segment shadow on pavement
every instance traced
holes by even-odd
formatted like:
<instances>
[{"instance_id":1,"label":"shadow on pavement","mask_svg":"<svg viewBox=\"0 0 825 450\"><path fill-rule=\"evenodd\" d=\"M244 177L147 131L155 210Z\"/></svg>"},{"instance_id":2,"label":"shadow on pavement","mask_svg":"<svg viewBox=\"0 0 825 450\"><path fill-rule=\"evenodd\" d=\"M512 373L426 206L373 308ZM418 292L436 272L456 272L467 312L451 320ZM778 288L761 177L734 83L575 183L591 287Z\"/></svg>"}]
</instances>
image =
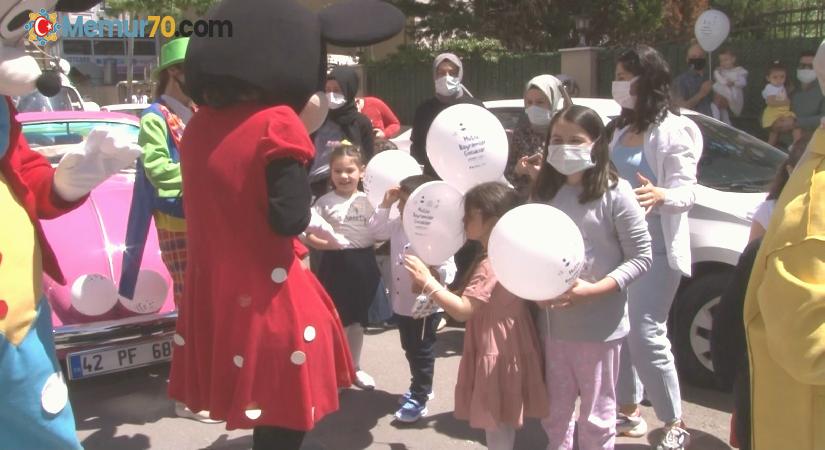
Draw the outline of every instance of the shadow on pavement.
<instances>
[{"instance_id":1,"label":"shadow on pavement","mask_svg":"<svg viewBox=\"0 0 825 450\"><path fill-rule=\"evenodd\" d=\"M174 416L173 402L166 396L166 382L169 372L169 364L164 364L141 369L71 382L70 397L78 430L97 430L83 440L82 445L87 449L143 450L151 447L150 438L142 434L115 437L119 426L125 424L142 425L156 422L163 418Z\"/></svg>"},{"instance_id":2,"label":"shadow on pavement","mask_svg":"<svg viewBox=\"0 0 825 450\"><path fill-rule=\"evenodd\" d=\"M227 434L223 434L213 443L209 446L204 448L204 450L249 450L252 446L252 441L251 434L246 436L230 439Z\"/></svg>"},{"instance_id":3,"label":"shadow on pavement","mask_svg":"<svg viewBox=\"0 0 825 450\"><path fill-rule=\"evenodd\" d=\"M435 358L443 358L460 357L463 350L464 328L457 328L447 327L437 333L437 339L434 348Z\"/></svg>"},{"instance_id":4,"label":"shadow on pavement","mask_svg":"<svg viewBox=\"0 0 825 450\"><path fill-rule=\"evenodd\" d=\"M683 383L681 387L681 392L683 401L696 404L708 408L724 412L731 412L733 408L733 398L731 393L710 389L699 388Z\"/></svg>"},{"instance_id":5,"label":"shadow on pavement","mask_svg":"<svg viewBox=\"0 0 825 450\"><path fill-rule=\"evenodd\" d=\"M347 389L340 394L340 407L338 411L326 417L306 436L302 449L307 450L359 450L368 448L375 442L371 430L377 426L379 420L394 412L398 407L398 396L381 390L365 391L353 389ZM399 450L406 449L403 444L395 443L383 443Z\"/></svg>"}]
</instances>

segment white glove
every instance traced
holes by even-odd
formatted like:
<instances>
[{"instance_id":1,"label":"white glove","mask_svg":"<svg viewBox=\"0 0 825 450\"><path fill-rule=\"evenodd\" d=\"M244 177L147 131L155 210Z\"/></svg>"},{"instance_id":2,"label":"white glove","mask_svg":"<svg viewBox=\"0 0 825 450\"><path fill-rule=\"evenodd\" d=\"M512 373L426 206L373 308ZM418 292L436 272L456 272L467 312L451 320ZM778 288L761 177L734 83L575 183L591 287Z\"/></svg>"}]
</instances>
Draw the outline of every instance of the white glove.
<instances>
[{"instance_id":1,"label":"white glove","mask_svg":"<svg viewBox=\"0 0 825 450\"><path fill-rule=\"evenodd\" d=\"M54 175L54 189L60 197L69 202L78 200L90 192L97 186L112 175L130 166L142 153L141 149L127 133L105 128L97 128L92 130L83 144L79 144L64 155L57 168Z\"/></svg>"},{"instance_id":2,"label":"white glove","mask_svg":"<svg viewBox=\"0 0 825 450\"><path fill-rule=\"evenodd\" d=\"M321 216L312 209L311 212L311 220L305 232L312 234L328 242L332 246L341 249L345 248L352 243L345 237L335 232L332 226Z\"/></svg>"}]
</instances>

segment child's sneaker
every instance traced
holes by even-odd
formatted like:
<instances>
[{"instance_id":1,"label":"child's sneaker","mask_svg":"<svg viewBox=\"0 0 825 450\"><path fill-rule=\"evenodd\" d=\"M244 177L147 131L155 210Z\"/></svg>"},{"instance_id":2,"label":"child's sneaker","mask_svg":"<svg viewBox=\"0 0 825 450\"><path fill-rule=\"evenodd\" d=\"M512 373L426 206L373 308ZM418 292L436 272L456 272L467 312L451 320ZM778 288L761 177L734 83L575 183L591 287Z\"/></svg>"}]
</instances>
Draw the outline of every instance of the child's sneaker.
<instances>
[{"instance_id":1,"label":"child's sneaker","mask_svg":"<svg viewBox=\"0 0 825 450\"><path fill-rule=\"evenodd\" d=\"M420 405L415 399L410 399L404 403L400 409L395 414L396 419L402 422L409 423L413 423L427 415L428 411L426 405Z\"/></svg>"},{"instance_id":2,"label":"child's sneaker","mask_svg":"<svg viewBox=\"0 0 825 450\"><path fill-rule=\"evenodd\" d=\"M685 429L686 427L681 420L665 426L665 433L660 442L655 447L656 450L685 450L690 442L690 433Z\"/></svg>"},{"instance_id":3,"label":"child's sneaker","mask_svg":"<svg viewBox=\"0 0 825 450\"><path fill-rule=\"evenodd\" d=\"M355 375L355 379L353 384L363 390L373 390L375 387L375 382L374 378L362 370L358 370Z\"/></svg>"},{"instance_id":4,"label":"child's sneaker","mask_svg":"<svg viewBox=\"0 0 825 450\"><path fill-rule=\"evenodd\" d=\"M412 398L412 392L408 391L402 395L399 399L398 404L402 405L408 401ZM428 401L434 399L435 395L433 391L428 392Z\"/></svg>"},{"instance_id":5,"label":"child's sneaker","mask_svg":"<svg viewBox=\"0 0 825 450\"><path fill-rule=\"evenodd\" d=\"M645 436L647 433L647 425L645 420L639 415L627 415L619 413L616 420L616 432L618 436L624 436L636 438Z\"/></svg>"}]
</instances>

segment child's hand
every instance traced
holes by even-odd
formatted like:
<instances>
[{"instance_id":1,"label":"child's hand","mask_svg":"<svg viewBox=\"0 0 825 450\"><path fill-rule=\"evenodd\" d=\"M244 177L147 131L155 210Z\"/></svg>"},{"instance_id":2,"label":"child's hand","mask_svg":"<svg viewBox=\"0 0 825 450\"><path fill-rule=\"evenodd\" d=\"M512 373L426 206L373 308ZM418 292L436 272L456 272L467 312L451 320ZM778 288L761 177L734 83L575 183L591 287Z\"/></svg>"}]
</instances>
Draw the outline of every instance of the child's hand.
<instances>
[{"instance_id":1,"label":"child's hand","mask_svg":"<svg viewBox=\"0 0 825 450\"><path fill-rule=\"evenodd\" d=\"M416 256L408 254L404 256L403 263L405 268L409 273L412 279L414 289L417 289L417 293L421 291L430 279L434 279L428 266Z\"/></svg>"},{"instance_id":2,"label":"child's hand","mask_svg":"<svg viewBox=\"0 0 825 450\"><path fill-rule=\"evenodd\" d=\"M389 209L393 204L399 200L400 196L400 187L395 187L390 189L386 192L381 204L378 206L382 208Z\"/></svg>"}]
</instances>

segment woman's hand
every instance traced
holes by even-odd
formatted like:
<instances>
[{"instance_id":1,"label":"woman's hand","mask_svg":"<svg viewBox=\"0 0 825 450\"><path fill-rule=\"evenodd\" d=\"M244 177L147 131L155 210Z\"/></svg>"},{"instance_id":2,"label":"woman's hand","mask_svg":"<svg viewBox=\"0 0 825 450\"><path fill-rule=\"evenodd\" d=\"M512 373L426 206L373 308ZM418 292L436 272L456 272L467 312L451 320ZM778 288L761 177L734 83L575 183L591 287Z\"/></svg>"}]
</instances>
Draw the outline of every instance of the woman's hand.
<instances>
[{"instance_id":1,"label":"woman's hand","mask_svg":"<svg viewBox=\"0 0 825 450\"><path fill-rule=\"evenodd\" d=\"M536 179L541 168L542 160L542 153L537 153L531 156L525 156L519 159L515 168L515 173L518 175L527 175L532 180Z\"/></svg>"},{"instance_id":2,"label":"woman's hand","mask_svg":"<svg viewBox=\"0 0 825 450\"><path fill-rule=\"evenodd\" d=\"M421 292L428 283L432 286L437 283L428 266L416 256L412 255L405 255L403 261L404 267L409 273L412 279L413 288L419 292Z\"/></svg>"},{"instance_id":3,"label":"woman's hand","mask_svg":"<svg viewBox=\"0 0 825 450\"><path fill-rule=\"evenodd\" d=\"M637 173L637 177L642 186L634 190L637 200L642 208L644 208L647 214L652 208L663 204L665 197L665 190L656 186L648 179L640 173Z\"/></svg>"},{"instance_id":4,"label":"woman's hand","mask_svg":"<svg viewBox=\"0 0 825 450\"><path fill-rule=\"evenodd\" d=\"M539 303L543 307L548 307L553 309L558 308L566 308L572 306L576 303L600 294L600 292L594 284L581 279L577 279L568 291L557 298Z\"/></svg>"}]
</instances>

